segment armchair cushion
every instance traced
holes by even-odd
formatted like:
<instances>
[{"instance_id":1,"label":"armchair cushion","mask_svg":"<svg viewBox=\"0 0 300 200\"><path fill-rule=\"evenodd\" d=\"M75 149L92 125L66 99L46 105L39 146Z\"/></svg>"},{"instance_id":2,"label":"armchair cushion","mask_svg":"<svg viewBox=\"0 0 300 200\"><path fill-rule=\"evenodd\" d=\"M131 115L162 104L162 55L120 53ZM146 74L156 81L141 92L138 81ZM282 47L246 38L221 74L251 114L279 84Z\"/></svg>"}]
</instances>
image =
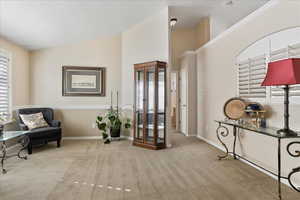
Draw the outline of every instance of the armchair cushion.
<instances>
[{"instance_id":1,"label":"armchair cushion","mask_svg":"<svg viewBox=\"0 0 300 200\"><path fill-rule=\"evenodd\" d=\"M61 128L57 127L46 127L42 128L39 128L31 130L28 134L31 139L46 138L56 138L61 137Z\"/></svg>"},{"instance_id":2,"label":"armchair cushion","mask_svg":"<svg viewBox=\"0 0 300 200\"><path fill-rule=\"evenodd\" d=\"M40 111L39 113L29 114L20 114L21 119L28 128L30 130L43 127L47 127L49 126L47 122L45 120L42 113Z\"/></svg>"}]
</instances>

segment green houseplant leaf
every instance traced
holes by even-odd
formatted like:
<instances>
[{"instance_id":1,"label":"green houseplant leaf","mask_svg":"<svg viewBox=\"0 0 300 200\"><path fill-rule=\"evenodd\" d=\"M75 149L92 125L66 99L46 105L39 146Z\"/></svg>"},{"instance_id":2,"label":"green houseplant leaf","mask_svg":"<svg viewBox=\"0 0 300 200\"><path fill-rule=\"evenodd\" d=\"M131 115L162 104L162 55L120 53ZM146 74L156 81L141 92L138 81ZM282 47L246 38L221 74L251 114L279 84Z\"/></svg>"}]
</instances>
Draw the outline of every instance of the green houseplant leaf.
<instances>
[{"instance_id":1,"label":"green houseplant leaf","mask_svg":"<svg viewBox=\"0 0 300 200\"><path fill-rule=\"evenodd\" d=\"M110 110L103 114L96 117L96 121L98 129L101 131L103 138L105 141L110 140L108 133L108 130L110 130L110 132L115 134L118 133L119 135L123 124L125 129L130 129L131 127L131 120L128 118L124 118L123 115L122 111L118 109L114 111L112 107Z\"/></svg>"}]
</instances>

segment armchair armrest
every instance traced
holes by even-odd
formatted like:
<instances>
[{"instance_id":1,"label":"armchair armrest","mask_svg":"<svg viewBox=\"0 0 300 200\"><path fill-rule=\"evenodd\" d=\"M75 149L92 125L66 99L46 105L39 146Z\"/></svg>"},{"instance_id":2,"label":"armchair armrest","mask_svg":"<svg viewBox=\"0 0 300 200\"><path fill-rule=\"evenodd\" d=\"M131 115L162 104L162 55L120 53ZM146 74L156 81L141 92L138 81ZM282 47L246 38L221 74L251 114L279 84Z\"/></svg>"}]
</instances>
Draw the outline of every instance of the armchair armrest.
<instances>
[{"instance_id":1,"label":"armchair armrest","mask_svg":"<svg viewBox=\"0 0 300 200\"><path fill-rule=\"evenodd\" d=\"M50 126L53 127L60 127L61 126L61 122L57 120L52 120Z\"/></svg>"},{"instance_id":2,"label":"armchair armrest","mask_svg":"<svg viewBox=\"0 0 300 200\"><path fill-rule=\"evenodd\" d=\"M20 122L19 126L22 131L26 131L29 130L27 126L25 124L21 124Z\"/></svg>"}]
</instances>

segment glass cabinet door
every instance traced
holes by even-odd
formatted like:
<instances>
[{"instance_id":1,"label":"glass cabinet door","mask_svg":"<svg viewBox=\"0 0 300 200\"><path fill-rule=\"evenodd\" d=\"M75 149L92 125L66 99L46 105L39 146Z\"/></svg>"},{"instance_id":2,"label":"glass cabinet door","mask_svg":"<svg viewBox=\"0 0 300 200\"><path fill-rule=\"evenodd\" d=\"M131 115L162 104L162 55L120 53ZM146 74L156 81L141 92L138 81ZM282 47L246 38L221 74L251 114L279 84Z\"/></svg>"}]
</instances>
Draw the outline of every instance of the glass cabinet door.
<instances>
[{"instance_id":1,"label":"glass cabinet door","mask_svg":"<svg viewBox=\"0 0 300 200\"><path fill-rule=\"evenodd\" d=\"M158 131L157 138L157 144L159 144L164 143L165 139L165 131L166 117L165 110L166 104L165 106L166 98L166 85L165 87L166 77L165 68L158 68L158 107L157 116L158 120L157 125L157 133Z\"/></svg>"},{"instance_id":2,"label":"glass cabinet door","mask_svg":"<svg viewBox=\"0 0 300 200\"><path fill-rule=\"evenodd\" d=\"M143 118L144 112L144 70L136 70L135 73L136 78L135 89L135 104L136 108L135 109L135 138L139 140L143 140L143 132L144 122Z\"/></svg>"},{"instance_id":3,"label":"glass cabinet door","mask_svg":"<svg viewBox=\"0 0 300 200\"><path fill-rule=\"evenodd\" d=\"M146 88L145 86L146 92L146 117L145 136L145 143L152 144L154 144L155 132L155 124L156 126L155 119L155 69L154 67L152 68L148 68L145 70L146 76Z\"/></svg>"}]
</instances>

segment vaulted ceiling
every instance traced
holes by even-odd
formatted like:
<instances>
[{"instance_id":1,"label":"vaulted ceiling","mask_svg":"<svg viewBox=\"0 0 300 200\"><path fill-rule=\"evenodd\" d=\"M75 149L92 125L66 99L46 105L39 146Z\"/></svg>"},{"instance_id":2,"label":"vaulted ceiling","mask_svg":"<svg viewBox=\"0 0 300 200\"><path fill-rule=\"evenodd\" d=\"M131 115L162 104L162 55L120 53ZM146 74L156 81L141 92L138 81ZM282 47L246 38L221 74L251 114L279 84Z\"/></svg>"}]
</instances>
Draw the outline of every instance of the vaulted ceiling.
<instances>
[{"instance_id":1,"label":"vaulted ceiling","mask_svg":"<svg viewBox=\"0 0 300 200\"><path fill-rule=\"evenodd\" d=\"M269 0L234 0L232 5L229 0L217 0L0 0L0 35L5 38L29 49L37 49L51 47L83 40L94 39L101 36L109 36L118 34L136 24L167 6L171 6L171 15L178 17L180 20L178 27L189 27L194 25L202 16L209 16L216 13L225 17L230 21L235 22L267 2Z\"/></svg>"}]
</instances>

